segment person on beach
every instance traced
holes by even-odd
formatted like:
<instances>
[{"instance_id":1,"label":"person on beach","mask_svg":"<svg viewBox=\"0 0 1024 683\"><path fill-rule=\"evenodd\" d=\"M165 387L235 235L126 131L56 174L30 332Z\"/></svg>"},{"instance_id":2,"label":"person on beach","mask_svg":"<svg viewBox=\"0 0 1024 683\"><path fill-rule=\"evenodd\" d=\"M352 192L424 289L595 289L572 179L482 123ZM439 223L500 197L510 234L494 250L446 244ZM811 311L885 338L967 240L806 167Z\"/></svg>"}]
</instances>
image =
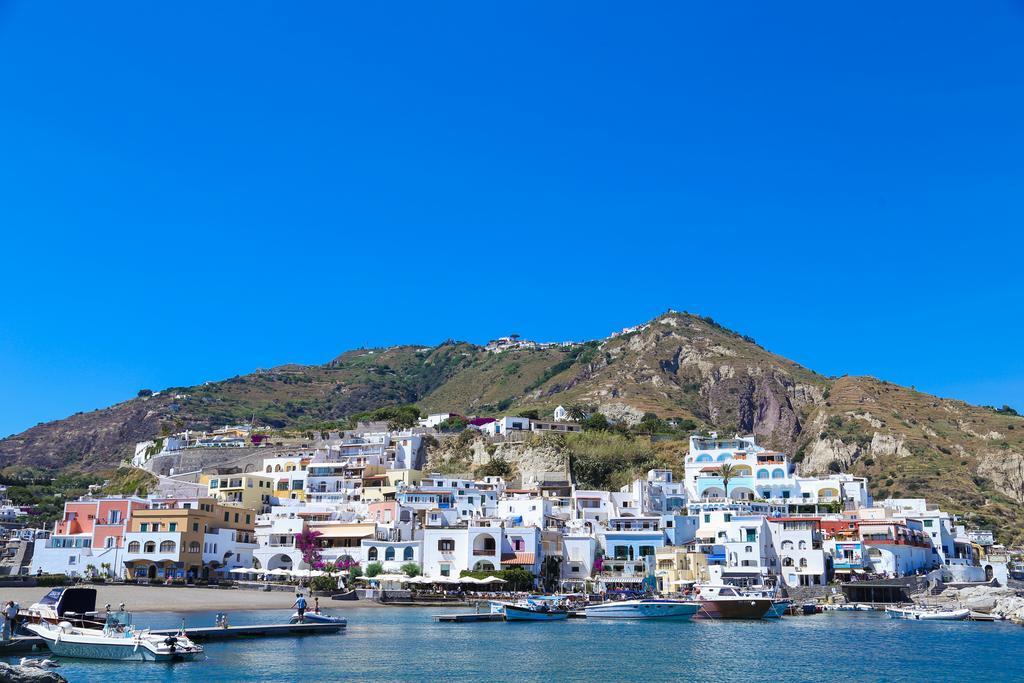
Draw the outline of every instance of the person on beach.
<instances>
[{"instance_id":1,"label":"person on beach","mask_svg":"<svg viewBox=\"0 0 1024 683\"><path fill-rule=\"evenodd\" d=\"M300 622L304 622L304 614L306 610L307 603L301 592L297 593L297 597L293 605L297 612Z\"/></svg>"}]
</instances>

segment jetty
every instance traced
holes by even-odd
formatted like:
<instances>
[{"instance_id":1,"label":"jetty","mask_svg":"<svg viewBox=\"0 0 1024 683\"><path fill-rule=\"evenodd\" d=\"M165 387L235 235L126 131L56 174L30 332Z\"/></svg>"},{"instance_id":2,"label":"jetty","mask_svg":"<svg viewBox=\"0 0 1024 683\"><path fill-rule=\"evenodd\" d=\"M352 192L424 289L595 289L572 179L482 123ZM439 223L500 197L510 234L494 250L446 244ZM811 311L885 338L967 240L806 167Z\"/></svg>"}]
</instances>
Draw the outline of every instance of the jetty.
<instances>
[{"instance_id":1,"label":"jetty","mask_svg":"<svg viewBox=\"0 0 1024 683\"><path fill-rule=\"evenodd\" d=\"M488 612L486 613L443 614L441 615L434 615L433 617L437 622L456 623L487 622L495 622L504 621L504 613L492 613Z\"/></svg>"},{"instance_id":2,"label":"jetty","mask_svg":"<svg viewBox=\"0 0 1024 683\"><path fill-rule=\"evenodd\" d=\"M245 625L221 627L216 626L210 627L185 628L185 632L191 640L202 642L248 638L307 635L335 633L347 627L345 622L332 623L304 622L306 623ZM180 629L162 629L150 631L154 634L172 636L178 633Z\"/></svg>"}]
</instances>

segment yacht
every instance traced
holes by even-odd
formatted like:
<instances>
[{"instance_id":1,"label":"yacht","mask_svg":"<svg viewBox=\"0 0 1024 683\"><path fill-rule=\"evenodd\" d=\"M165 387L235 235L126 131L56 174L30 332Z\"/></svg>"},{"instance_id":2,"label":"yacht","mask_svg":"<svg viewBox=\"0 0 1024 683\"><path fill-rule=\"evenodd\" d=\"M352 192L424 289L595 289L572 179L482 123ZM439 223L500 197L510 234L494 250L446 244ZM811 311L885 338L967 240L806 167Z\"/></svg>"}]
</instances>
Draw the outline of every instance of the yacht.
<instances>
[{"instance_id":1,"label":"yacht","mask_svg":"<svg viewBox=\"0 0 1024 683\"><path fill-rule=\"evenodd\" d=\"M77 587L56 587L51 590L37 602L20 613L28 623L48 623L56 625L63 620L75 626L85 628L102 629L106 621L96 610L97 592L95 588Z\"/></svg>"},{"instance_id":2,"label":"yacht","mask_svg":"<svg viewBox=\"0 0 1024 683\"><path fill-rule=\"evenodd\" d=\"M747 596L743 594L734 586L719 584L697 584L694 589L694 597L700 606L693 618L704 619L763 619L773 606L773 600L769 598Z\"/></svg>"},{"instance_id":3,"label":"yacht","mask_svg":"<svg viewBox=\"0 0 1024 683\"><path fill-rule=\"evenodd\" d=\"M700 607L699 603L668 599L639 599L635 600L605 602L587 606L584 611L588 619L688 619L694 615Z\"/></svg>"},{"instance_id":4,"label":"yacht","mask_svg":"<svg viewBox=\"0 0 1024 683\"><path fill-rule=\"evenodd\" d=\"M742 590L743 595L756 598L763 598L771 600L772 605L764 616L764 618L780 618L784 616L793 604L792 600L782 597L777 587L759 586L752 586Z\"/></svg>"},{"instance_id":5,"label":"yacht","mask_svg":"<svg viewBox=\"0 0 1024 683\"><path fill-rule=\"evenodd\" d=\"M25 625L27 630L43 639L48 648L55 654L61 656L92 659L172 662L193 660L203 653L203 647L191 641L183 631L175 635L154 635L147 629L133 627L130 612L109 612L102 629L76 627L66 620L58 623L41 622Z\"/></svg>"}]
</instances>

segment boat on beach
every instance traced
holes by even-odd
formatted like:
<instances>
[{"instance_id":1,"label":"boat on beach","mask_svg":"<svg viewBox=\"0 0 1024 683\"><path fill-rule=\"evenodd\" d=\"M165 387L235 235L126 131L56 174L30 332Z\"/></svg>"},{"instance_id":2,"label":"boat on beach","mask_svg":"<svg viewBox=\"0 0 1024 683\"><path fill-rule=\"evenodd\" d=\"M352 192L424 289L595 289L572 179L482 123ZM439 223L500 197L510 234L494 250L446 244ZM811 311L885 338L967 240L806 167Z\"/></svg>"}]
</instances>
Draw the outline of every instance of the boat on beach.
<instances>
[{"instance_id":1,"label":"boat on beach","mask_svg":"<svg viewBox=\"0 0 1024 683\"><path fill-rule=\"evenodd\" d=\"M689 619L697 612L700 606L698 603L671 599L635 599L637 600L613 601L589 605L584 609L587 619Z\"/></svg>"},{"instance_id":2,"label":"boat on beach","mask_svg":"<svg viewBox=\"0 0 1024 683\"><path fill-rule=\"evenodd\" d=\"M915 606L896 606L885 609L886 615L893 619L916 620L943 620L958 621L967 619L970 615L970 610L965 608L950 608Z\"/></svg>"},{"instance_id":3,"label":"boat on beach","mask_svg":"<svg viewBox=\"0 0 1024 683\"><path fill-rule=\"evenodd\" d=\"M736 587L722 584L697 584L694 589L695 598L699 604L699 608L692 618L699 619L763 619L774 604L770 598L745 596Z\"/></svg>"},{"instance_id":4,"label":"boat on beach","mask_svg":"<svg viewBox=\"0 0 1024 683\"><path fill-rule=\"evenodd\" d=\"M165 662L190 661L203 654L203 647L190 640L182 630L173 635L151 633L149 629L138 629L133 625L130 612L111 612L107 616L102 629L76 627L66 620L58 623L41 622L25 625L27 630L43 639L48 648L56 655L60 656L91 659Z\"/></svg>"}]
</instances>

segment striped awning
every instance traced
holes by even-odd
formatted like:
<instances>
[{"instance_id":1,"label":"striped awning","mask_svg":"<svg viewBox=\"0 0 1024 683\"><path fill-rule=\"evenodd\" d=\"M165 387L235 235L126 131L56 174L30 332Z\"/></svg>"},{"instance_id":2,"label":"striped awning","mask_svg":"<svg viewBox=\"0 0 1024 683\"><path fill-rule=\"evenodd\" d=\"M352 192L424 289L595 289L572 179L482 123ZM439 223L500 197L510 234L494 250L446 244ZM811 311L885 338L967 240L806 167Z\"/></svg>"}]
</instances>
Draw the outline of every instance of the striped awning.
<instances>
[{"instance_id":1,"label":"striped awning","mask_svg":"<svg viewBox=\"0 0 1024 683\"><path fill-rule=\"evenodd\" d=\"M535 553L531 552L515 552L511 553L502 553L501 563L505 565L533 565L535 562Z\"/></svg>"}]
</instances>

